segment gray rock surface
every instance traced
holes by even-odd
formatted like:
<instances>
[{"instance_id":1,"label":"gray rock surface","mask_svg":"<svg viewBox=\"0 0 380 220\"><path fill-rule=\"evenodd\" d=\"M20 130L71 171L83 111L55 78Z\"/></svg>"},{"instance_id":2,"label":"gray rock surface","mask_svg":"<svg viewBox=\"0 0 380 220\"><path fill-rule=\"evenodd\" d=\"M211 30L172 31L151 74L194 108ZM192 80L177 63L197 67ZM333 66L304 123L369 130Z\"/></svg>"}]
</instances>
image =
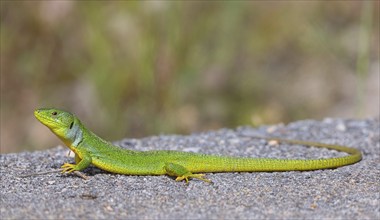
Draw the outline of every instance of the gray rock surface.
<instances>
[{"instance_id":1,"label":"gray rock surface","mask_svg":"<svg viewBox=\"0 0 380 220\"><path fill-rule=\"evenodd\" d=\"M187 185L183 182L177 182L167 176L132 176L112 174L90 167L83 172L91 178L87 181L74 175L64 175L56 173L20 178L19 175L51 170L59 168L64 162L73 162L73 158L67 158L67 147L57 147L50 150L12 154L4 154L0 156L1 176L0 219L138 219L213 219L217 218L228 219L234 218L255 219L311 218L316 219L326 218L337 219L380 219L380 128L378 119L357 120L326 119L322 121L304 120L287 125L263 126L258 128L242 127L232 130L228 129L194 134L188 136L170 135L163 135L139 139L125 139L115 143L127 148L138 150L168 149L212 154L257 157L300 158L323 158L346 155L343 153L322 149L293 146L287 144L269 145L263 140L246 138L238 135L250 133L308 140L345 145L358 148L363 152L363 160L355 164L335 169L304 172L264 172L242 173L223 173L207 174L207 178L212 179L213 185L197 180L193 180Z\"/></svg>"}]
</instances>

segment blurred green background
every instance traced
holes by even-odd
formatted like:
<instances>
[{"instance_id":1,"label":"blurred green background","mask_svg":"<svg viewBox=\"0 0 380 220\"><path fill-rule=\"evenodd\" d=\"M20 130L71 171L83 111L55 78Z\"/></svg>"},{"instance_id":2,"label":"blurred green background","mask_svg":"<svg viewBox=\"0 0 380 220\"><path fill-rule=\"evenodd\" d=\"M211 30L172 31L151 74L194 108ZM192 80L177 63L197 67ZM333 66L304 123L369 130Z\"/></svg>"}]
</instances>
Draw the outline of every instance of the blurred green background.
<instances>
[{"instance_id":1,"label":"blurred green background","mask_svg":"<svg viewBox=\"0 0 380 220\"><path fill-rule=\"evenodd\" d=\"M68 110L78 115L84 124L100 136L108 140L163 134L185 134L227 127L232 128L241 125L259 125L329 117L359 118L379 116L379 1L220 1L216 2L192 1L9 1L1 0L1 153L48 148L62 143L50 131L34 119L33 110L40 107L56 107Z\"/></svg>"}]
</instances>

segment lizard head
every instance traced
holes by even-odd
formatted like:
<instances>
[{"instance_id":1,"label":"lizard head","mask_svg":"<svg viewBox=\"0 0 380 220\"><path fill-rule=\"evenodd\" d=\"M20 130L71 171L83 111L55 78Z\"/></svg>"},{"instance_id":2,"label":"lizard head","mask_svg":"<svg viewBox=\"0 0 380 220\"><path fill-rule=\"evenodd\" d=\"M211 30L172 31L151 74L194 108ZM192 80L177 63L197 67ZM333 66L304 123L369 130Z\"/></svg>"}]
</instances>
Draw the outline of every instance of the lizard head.
<instances>
[{"instance_id":1,"label":"lizard head","mask_svg":"<svg viewBox=\"0 0 380 220\"><path fill-rule=\"evenodd\" d=\"M66 143L71 135L71 130L75 127L75 131L76 129L78 127L73 125L80 123L78 119L71 113L61 110L53 108L42 108L34 111L34 115L40 122L46 126L55 134Z\"/></svg>"}]
</instances>

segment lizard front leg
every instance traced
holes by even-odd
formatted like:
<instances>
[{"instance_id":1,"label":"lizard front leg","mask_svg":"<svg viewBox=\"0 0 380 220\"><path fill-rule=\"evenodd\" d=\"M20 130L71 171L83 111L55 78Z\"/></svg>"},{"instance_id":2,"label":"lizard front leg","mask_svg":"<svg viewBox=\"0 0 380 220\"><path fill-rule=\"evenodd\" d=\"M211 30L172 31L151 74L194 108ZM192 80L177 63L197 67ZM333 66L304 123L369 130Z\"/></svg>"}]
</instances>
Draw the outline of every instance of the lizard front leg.
<instances>
[{"instance_id":1,"label":"lizard front leg","mask_svg":"<svg viewBox=\"0 0 380 220\"><path fill-rule=\"evenodd\" d=\"M86 168L91 164L92 160L92 159L89 153L83 155L82 159L80 159L76 154L75 158L76 164L65 163L61 166L62 170L63 168L62 173L70 173L74 171L80 171Z\"/></svg>"}]
</instances>

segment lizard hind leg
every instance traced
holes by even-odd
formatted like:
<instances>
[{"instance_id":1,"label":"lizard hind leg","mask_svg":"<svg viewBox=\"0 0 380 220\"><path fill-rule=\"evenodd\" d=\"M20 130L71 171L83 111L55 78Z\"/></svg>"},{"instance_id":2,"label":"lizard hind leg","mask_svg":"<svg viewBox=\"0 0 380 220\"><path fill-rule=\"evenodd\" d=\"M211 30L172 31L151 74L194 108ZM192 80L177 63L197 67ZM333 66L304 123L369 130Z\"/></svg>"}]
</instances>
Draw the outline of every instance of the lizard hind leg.
<instances>
[{"instance_id":1,"label":"lizard hind leg","mask_svg":"<svg viewBox=\"0 0 380 220\"><path fill-rule=\"evenodd\" d=\"M211 181L202 177L206 174L194 174L192 173L184 167L178 164L172 163L166 163L165 166L166 174L170 176L173 176L178 177L174 180L179 181L185 180L187 184L189 180L189 178L194 178L210 183Z\"/></svg>"}]
</instances>

